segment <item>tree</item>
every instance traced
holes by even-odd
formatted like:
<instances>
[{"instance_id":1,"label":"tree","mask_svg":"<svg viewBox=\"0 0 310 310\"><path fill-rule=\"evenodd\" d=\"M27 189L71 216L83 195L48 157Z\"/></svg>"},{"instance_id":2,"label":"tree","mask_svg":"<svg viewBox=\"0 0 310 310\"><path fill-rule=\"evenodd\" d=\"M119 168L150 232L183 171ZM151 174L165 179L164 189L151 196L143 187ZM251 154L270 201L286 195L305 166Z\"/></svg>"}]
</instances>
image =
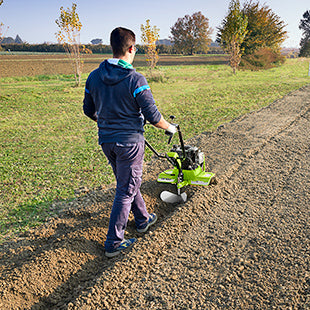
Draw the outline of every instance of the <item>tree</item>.
<instances>
[{"instance_id":1,"label":"tree","mask_svg":"<svg viewBox=\"0 0 310 310\"><path fill-rule=\"evenodd\" d=\"M301 39L300 44L301 48L300 51L299 56L304 57L309 57L310 55L310 9L303 14L303 19L300 20L299 29L303 30L302 38Z\"/></svg>"},{"instance_id":2,"label":"tree","mask_svg":"<svg viewBox=\"0 0 310 310\"><path fill-rule=\"evenodd\" d=\"M0 24L0 44L2 42L4 35L4 28L3 30L4 26L4 25L1 21ZM3 1L4 0L0 0L0 7L2 5ZM1 50L1 45L0 48Z\"/></svg>"},{"instance_id":3,"label":"tree","mask_svg":"<svg viewBox=\"0 0 310 310\"><path fill-rule=\"evenodd\" d=\"M230 65L233 69L234 75L240 63L243 49L241 49L241 45L243 42L248 31L247 29L248 21L247 17L243 15L241 11L240 4L239 0L232 0L229 6L229 10L227 15L224 19L222 23L221 27L218 28L219 32L217 34L217 42L219 42L223 49L227 51L230 56Z\"/></svg>"},{"instance_id":4,"label":"tree","mask_svg":"<svg viewBox=\"0 0 310 310\"><path fill-rule=\"evenodd\" d=\"M248 17L248 24L247 28L248 32L241 46L244 50L246 54L253 54L257 49L268 47L274 50L277 50L280 54L280 49L281 45L287 37L287 33L284 29L286 25L284 23L267 5L260 6L259 2L255 3L251 1L245 3L242 11L244 15Z\"/></svg>"},{"instance_id":5,"label":"tree","mask_svg":"<svg viewBox=\"0 0 310 310\"><path fill-rule=\"evenodd\" d=\"M310 57L310 40L308 41L306 41L300 49L299 54L300 57Z\"/></svg>"},{"instance_id":6,"label":"tree","mask_svg":"<svg viewBox=\"0 0 310 310\"><path fill-rule=\"evenodd\" d=\"M81 82L82 67L82 63L80 55L80 31L82 27L79 17L76 11L77 5L73 3L71 9L67 7L66 11L62 6L60 9L61 13L59 18L55 21L60 29L55 35L59 43L64 45L65 48L69 57L72 61L74 68L76 85L79 86Z\"/></svg>"},{"instance_id":7,"label":"tree","mask_svg":"<svg viewBox=\"0 0 310 310\"><path fill-rule=\"evenodd\" d=\"M150 19L146 20L146 25L141 24L141 33L142 31L141 39L144 45L146 45L146 59L149 65L151 70L155 67L158 61L159 57L158 58L158 53L156 50L156 42L159 38L159 29L155 26L151 26L150 23Z\"/></svg>"},{"instance_id":8,"label":"tree","mask_svg":"<svg viewBox=\"0 0 310 310\"><path fill-rule=\"evenodd\" d=\"M170 38L174 44L175 49L179 52L183 54L193 55L195 53L202 52L206 53L208 49L211 42L210 36L213 30L209 26L209 20L200 12L195 12L192 16L186 15L183 18L179 18L175 24L171 28L171 32L172 36Z\"/></svg>"},{"instance_id":9,"label":"tree","mask_svg":"<svg viewBox=\"0 0 310 310\"><path fill-rule=\"evenodd\" d=\"M0 44L2 43L4 36L4 30L3 29L4 25L1 21L0 23ZM0 50L1 50L1 46L0 45Z\"/></svg>"}]
</instances>

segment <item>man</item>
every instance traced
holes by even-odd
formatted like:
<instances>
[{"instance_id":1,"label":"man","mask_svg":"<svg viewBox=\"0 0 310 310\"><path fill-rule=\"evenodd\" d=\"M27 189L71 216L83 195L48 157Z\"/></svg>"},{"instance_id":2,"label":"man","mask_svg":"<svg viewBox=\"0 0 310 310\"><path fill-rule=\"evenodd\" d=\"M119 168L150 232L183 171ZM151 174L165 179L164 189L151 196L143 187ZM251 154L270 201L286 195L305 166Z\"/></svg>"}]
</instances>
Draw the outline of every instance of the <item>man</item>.
<instances>
[{"instance_id":1,"label":"man","mask_svg":"<svg viewBox=\"0 0 310 310\"><path fill-rule=\"evenodd\" d=\"M154 99L144 76L136 72L132 65L136 53L135 40L135 34L129 29L118 27L111 32L110 41L113 53L113 59L106 60L100 64L99 68L91 72L86 82L83 110L86 115L97 122L98 128L99 142L112 167L117 181L116 192L111 212L108 231L105 243L105 255L112 258L133 244L136 240L135 238L124 240L124 234L127 224L130 211L133 211L137 231L144 234L157 220L157 215L148 213L140 191L145 142L143 134L145 119L157 127L168 131L173 134L177 131L176 127L166 121L156 107Z\"/></svg>"}]
</instances>

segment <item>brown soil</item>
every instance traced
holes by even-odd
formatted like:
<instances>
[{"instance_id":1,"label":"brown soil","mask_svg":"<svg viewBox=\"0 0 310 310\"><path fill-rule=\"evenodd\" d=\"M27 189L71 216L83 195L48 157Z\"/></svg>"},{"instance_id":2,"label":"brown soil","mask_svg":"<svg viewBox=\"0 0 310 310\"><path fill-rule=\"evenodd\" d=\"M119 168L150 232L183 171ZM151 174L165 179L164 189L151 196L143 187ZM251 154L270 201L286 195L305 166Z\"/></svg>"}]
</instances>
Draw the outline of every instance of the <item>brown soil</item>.
<instances>
[{"instance_id":1,"label":"brown soil","mask_svg":"<svg viewBox=\"0 0 310 310\"><path fill-rule=\"evenodd\" d=\"M145 165L144 178L142 189L149 211L159 214L159 221L143 236L137 235L131 218L125 236L139 238L137 242L130 251L112 259L105 258L103 244L106 234L110 209L114 193L113 187L98 191L90 192L66 205L62 214L44 225L2 245L0 255L0 309L219 309L310 309L310 214L309 210L310 192L310 86L306 86L273 103L269 106L219 127L213 134L207 132L188 141L205 152L210 171L217 173L218 184L208 187L191 187L187 189L189 199L184 205L168 205L160 201L159 194L166 186L155 183L157 174L165 168L167 164L155 159Z\"/></svg>"},{"instance_id":2,"label":"brown soil","mask_svg":"<svg viewBox=\"0 0 310 310\"><path fill-rule=\"evenodd\" d=\"M74 74L74 69L72 63L69 59L66 54L39 54L28 55L18 54L14 55L7 54L3 55L0 55L0 77L29 76L59 74ZM193 56L179 56L161 55L158 64L163 66L176 65L188 65L223 64L227 63L227 55L217 55L209 56L211 55ZM91 72L92 70L96 69L103 60L112 56L110 55L104 55L93 54L89 55L82 55L83 65L82 69L83 73ZM134 62L134 67L146 66L145 55L137 55Z\"/></svg>"}]
</instances>

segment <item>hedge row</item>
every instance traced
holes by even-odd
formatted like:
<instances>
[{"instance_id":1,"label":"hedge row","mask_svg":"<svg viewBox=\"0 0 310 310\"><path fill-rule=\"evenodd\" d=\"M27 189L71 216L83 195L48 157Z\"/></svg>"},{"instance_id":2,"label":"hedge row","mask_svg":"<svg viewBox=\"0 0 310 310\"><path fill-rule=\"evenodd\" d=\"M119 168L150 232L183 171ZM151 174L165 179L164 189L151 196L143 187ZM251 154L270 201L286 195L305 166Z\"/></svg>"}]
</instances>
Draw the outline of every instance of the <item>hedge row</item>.
<instances>
[{"instance_id":1,"label":"hedge row","mask_svg":"<svg viewBox=\"0 0 310 310\"><path fill-rule=\"evenodd\" d=\"M34 53L38 52L45 53L64 53L65 49L63 45L57 44L1 44L0 50L11 52L29 52ZM110 45L106 45L100 44L96 45L88 44L87 45L83 45L81 49L82 53L85 52L90 52L94 54L111 54L112 52ZM174 49L173 45L158 45L157 48L159 54L177 54L176 50ZM207 54L223 54L223 50L219 47L215 47L211 46ZM137 45L139 54L145 54L145 46L141 46Z\"/></svg>"}]
</instances>

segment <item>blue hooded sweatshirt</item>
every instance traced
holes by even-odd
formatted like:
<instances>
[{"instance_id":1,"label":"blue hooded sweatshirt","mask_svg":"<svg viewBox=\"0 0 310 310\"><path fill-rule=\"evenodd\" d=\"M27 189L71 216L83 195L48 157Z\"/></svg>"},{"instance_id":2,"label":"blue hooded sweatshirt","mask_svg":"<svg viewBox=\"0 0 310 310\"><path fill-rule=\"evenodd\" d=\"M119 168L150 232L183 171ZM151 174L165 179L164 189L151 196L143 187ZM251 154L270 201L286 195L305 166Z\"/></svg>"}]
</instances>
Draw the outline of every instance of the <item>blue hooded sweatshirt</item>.
<instances>
[{"instance_id":1,"label":"blue hooded sweatshirt","mask_svg":"<svg viewBox=\"0 0 310 310\"><path fill-rule=\"evenodd\" d=\"M144 76L136 71L132 66L123 60L111 59L103 61L98 68L91 72L86 82L83 110L85 114L92 119L97 121L98 126L99 144L112 142L125 143L136 143L144 140L143 134L144 132L144 121L145 119L152 124L158 123L161 119L161 115L157 108L149 86Z\"/></svg>"}]
</instances>

